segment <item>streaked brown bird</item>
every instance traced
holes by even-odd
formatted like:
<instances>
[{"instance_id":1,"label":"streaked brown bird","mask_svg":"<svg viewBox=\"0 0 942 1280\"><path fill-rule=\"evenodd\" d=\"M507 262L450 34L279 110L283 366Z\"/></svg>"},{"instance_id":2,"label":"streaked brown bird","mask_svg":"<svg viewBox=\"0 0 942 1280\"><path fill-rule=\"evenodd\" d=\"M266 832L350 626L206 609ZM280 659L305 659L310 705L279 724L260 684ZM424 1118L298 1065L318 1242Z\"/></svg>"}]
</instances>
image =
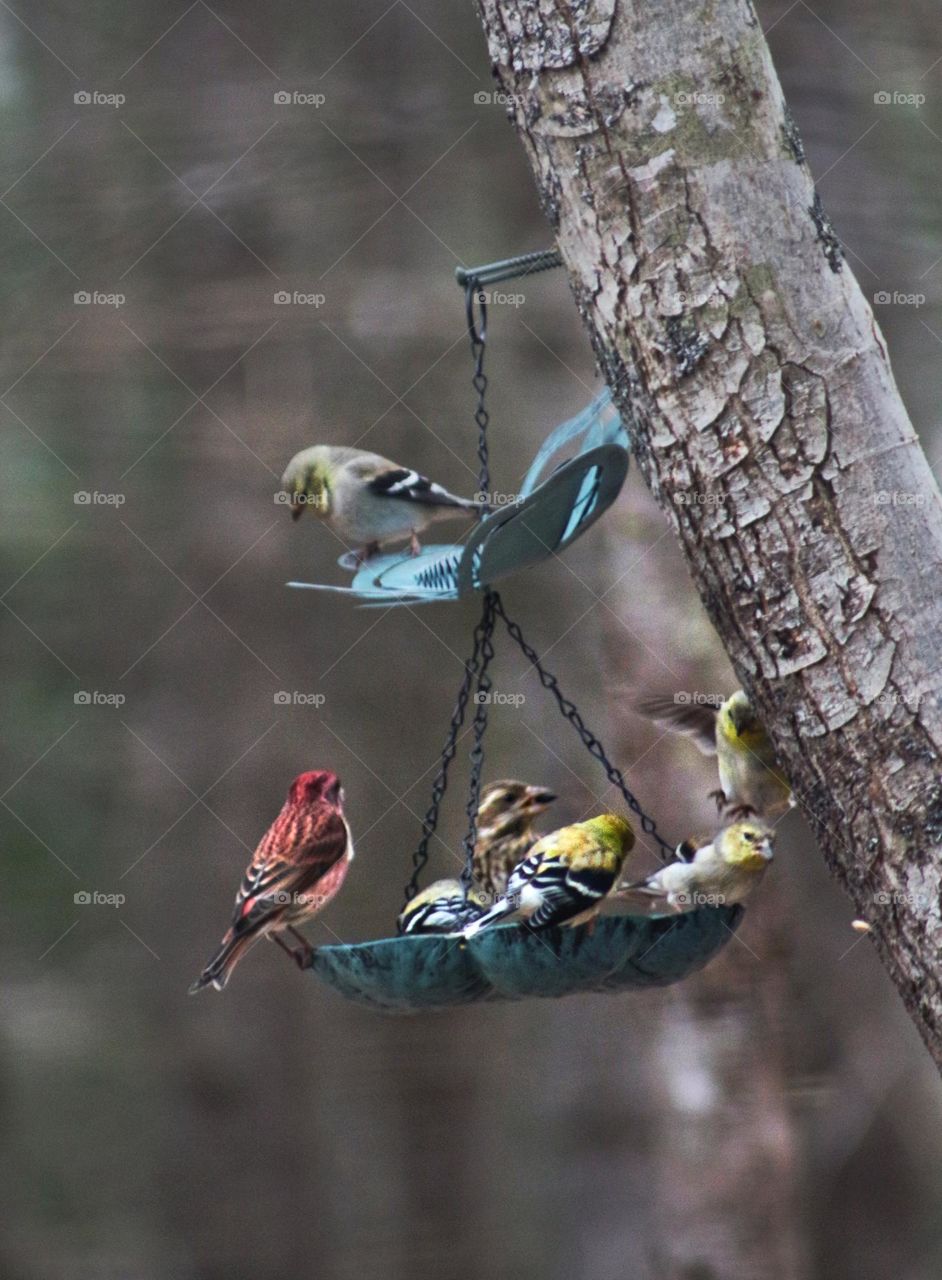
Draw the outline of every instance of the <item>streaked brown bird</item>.
<instances>
[{"instance_id":1,"label":"streaked brown bird","mask_svg":"<svg viewBox=\"0 0 942 1280\"><path fill-rule=\"evenodd\" d=\"M210 984L221 991L241 957L256 940L265 935L279 944L303 968L309 963L314 950L295 927L314 917L336 894L344 882L354 851L349 827L343 813L343 791L337 775L330 771L311 771L300 774L291 785L284 806L260 842L247 869L237 895L231 924L215 953L189 991L194 994ZM292 948L283 935L290 934L299 945Z\"/></svg>"},{"instance_id":2,"label":"streaked brown bird","mask_svg":"<svg viewBox=\"0 0 942 1280\"><path fill-rule=\"evenodd\" d=\"M533 823L556 799L556 795L545 787L531 785L515 780L499 780L486 785L482 790L478 813L477 837L473 855L473 876L476 883L494 900L505 892L509 875L524 858L539 838L532 830Z\"/></svg>"}]
</instances>

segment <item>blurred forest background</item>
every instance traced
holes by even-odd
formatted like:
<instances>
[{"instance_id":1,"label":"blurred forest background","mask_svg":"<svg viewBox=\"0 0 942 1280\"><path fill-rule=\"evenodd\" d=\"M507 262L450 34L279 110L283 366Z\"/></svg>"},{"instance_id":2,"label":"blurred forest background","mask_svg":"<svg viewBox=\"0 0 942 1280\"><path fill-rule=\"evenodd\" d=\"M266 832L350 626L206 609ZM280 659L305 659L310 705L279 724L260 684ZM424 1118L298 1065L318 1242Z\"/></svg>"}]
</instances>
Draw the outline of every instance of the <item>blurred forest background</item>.
<instances>
[{"instance_id":1,"label":"blurred forest background","mask_svg":"<svg viewBox=\"0 0 942 1280\"><path fill-rule=\"evenodd\" d=\"M287 457L309 442L363 443L469 494L475 488L471 369L455 269L550 243L523 153L494 93L472 5L252 2L0 6L0 244L4 298L0 454L4 692L0 1063L4 1280L258 1280L315 1275L337 1280L517 1278L936 1280L942 1272L940 1082L896 996L795 814L782 824L777 861L737 938L706 973L665 992L488 1007L400 1021L356 1008L260 946L223 994L185 995L224 927L243 864L299 770L330 765L343 776L359 854L344 892L309 933L315 942L371 938L393 929L476 606L371 612L283 586L291 577L342 582L334 539L308 520L295 527L272 498ZM876 308L904 394L932 461L942 459L938 412L942 301L942 35L935 0L891 6L872 0L764 0L759 11L827 209ZM670 836L710 827L710 767L627 711L631 687L729 692L733 681L661 516L634 470L614 511L569 554L508 585L504 595ZM543 435L599 386L562 272L507 287L526 301L490 308L494 488L512 492ZM486 776L520 776L558 791L561 821L613 794L519 658L503 645L494 684L527 700L493 713ZM460 772L431 870L450 872L463 829ZM323 706L275 703L280 691L323 694ZM323 303L274 303L277 292L323 296ZM93 892L125 896L120 906L74 899ZM323 102L276 103L277 93L323 95Z\"/></svg>"}]
</instances>

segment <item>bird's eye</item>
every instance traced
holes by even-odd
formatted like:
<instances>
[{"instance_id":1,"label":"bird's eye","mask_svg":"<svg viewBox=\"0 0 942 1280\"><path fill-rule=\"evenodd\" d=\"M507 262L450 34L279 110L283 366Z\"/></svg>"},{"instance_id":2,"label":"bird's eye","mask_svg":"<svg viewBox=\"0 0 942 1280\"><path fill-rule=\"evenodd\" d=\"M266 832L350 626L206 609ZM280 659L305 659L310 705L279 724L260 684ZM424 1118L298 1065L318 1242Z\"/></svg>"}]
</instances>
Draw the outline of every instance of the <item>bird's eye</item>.
<instances>
[{"instance_id":1,"label":"bird's eye","mask_svg":"<svg viewBox=\"0 0 942 1280\"><path fill-rule=\"evenodd\" d=\"M755 838L753 834L748 832L744 834L745 841L752 843L754 842Z\"/></svg>"}]
</instances>

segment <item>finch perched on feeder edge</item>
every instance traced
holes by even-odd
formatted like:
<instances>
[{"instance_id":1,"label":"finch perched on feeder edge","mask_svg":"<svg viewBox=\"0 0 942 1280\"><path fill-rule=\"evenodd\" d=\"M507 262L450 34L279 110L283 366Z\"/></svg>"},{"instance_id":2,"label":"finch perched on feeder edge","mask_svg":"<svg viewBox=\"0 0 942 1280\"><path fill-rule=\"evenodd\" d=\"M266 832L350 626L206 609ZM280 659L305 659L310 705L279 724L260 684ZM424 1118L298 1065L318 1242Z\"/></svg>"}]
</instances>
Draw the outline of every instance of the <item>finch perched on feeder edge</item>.
<instances>
[{"instance_id":1,"label":"finch perched on feeder edge","mask_svg":"<svg viewBox=\"0 0 942 1280\"><path fill-rule=\"evenodd\" d=\"M673 910L681 913L706 905L730 905L742 902L759 883L773 858L774 833L761 822L746 820L726 826L709 842L698 846L692 842L677 847L680 860L668 864L644 879L617 891L616 898L638 894L662 901Z\"/></svg>"},{"instance_id":2,"label":"finch perched on feeder edge","mask_svg":"<svg viewBox=\"0 0 942 1280\"><path fill-rule=\"evenodd\" d=\"M535 844L538 838L531 828L534 822L557 798L549 789L513 780L501 780L489 783L482 789L477 816L477 837L474 848L472 869L475 881L493 901L505 892L509 875Z\"/></svg>"},{"instance_id":3,"label":"finch perched on feeder edge","mask_svg":"<svg viewBox=\"0 0 942 1280\"><path fill-rule=\"evenodd\" d=\"M353 843L343 811L343 791L338 777L331 771L304 772L292 782L284 806L258 845L236 896L232 922L217 951L190 989L192 995L211 983L219 991L225 986L238 960L258 937L268 936L289 952L303 969L309 962L314 951L295 927L316 915L339 891L354 855ZM281 934L287 932L301 945L291 948Z\"/></svg>"},{"instance_id":4,"label":"finch perched on feeder edge","mask_svg":"<svg viewBox=\"0 0 942 1280\"><path fill-rule=\"evenodd\" d=\"M481 891L472 886L466 896L461 882L456 879L442 879L434 882L411 899L401 913L397 922L398 931L401 935L444 934L458 932L484 914L487 903Z\"/></svg>"},{"instance_id":5,"label":"finch perched on feeder edge","mask_svg":"<svg viewBox=\"0 0 942 1280\"><path fill-rule=\"evenodd\" d=\"M606 814L560 829L540 839L530 854L510 875L504 900L463 930L462 936L467 939L513 915L522 916L529 929L537 930L553 925L576 925L589 921L597 914L602 901L617 882L626 856L634 844L634 832L629 822L619 815Z\"/></svg>"},{"instance_id":6,"label":"finch perched on feeder edge","mask_svg":"<svg viewBox=\"0 0 942 1280\"><path fill-rule=\"evenodd\" d=\"M460 515L473 516L488 508L483 504L455 496L416 471L400 466L379 455L353 448L317 445L298 452L287 465L281 482L289 497L293 519L298 520L306 508L326 523L346 545L356 548L355 559L360 564L376 554L385 543L409 537L413 556L421 550L418 537L431 522Z\"/></svg>"}]
</instances>

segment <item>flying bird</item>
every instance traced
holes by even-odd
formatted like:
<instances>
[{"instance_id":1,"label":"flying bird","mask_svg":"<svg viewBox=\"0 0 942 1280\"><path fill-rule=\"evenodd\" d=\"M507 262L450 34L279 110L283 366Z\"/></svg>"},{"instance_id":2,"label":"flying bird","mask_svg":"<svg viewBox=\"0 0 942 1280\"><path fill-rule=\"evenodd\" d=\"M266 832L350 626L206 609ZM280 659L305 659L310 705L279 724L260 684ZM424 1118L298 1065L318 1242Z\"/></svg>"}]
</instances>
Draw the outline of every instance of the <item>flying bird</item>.
<instances>
[{"instance_id":1,"label":"flying bird","mask_svg":"<svg viewBox=\"0 0 942 1280\"><path fill-rule=\"evenodd\" d=\"M626 856L634 844L634 833L629 822L618 814L604 814L589 820L560 829L540 839L526 858L510 874L504 899L463 930L462 937L468 939L512 916L520 916L532 931L563 924L573 926L593 920L603 900L617 882Z\"/></svg>"},{"instance_id":2,"label":"flying bird","mask_svg":"<svg viewBox=\"0 0 942 1280\"><path fill-rule=\"evenodd\" d=\"M458 497L414 470L402 467L375 453L344 447L318 445L302 450L289 461L282 479L295 521L307 510L326 523L347 546L355 548L355 560L360 564L377 554L386 543L408 538L413 556L420 553L419 535L434 521L459 516L475 516L488 509L485 504Z\"/></svg>"},{"instance_id":3,"label":"flying bird","mask_svg":"<svg viewBox=\"0 0 942 1280\"><path fill-rule=\"evenodd\" d=\"M744 901L763 877L773 857L774 833L761 822L746 820L727 825L708 843L687 842L677 847L678 858L644 879L619 890L613 896L619 899L636 894L661 901L673 911L685 912L709 905L730 905Z\"/></svg>"},{"instance_id":4,"label":"flying bird","mask_svg":"<svg viewBox=\"0 0 942 1280\"><path fill-rule=\"evenodd\" d=\"M314 950L296 927L315 916L340 890L355 852L343 808L344 793L337 775L330 771L313 771L300 774L292 783L282 809L261 840L246 871L236 897L232 921L218 949L190 989L191 995L211 984L219 991L224 988L236 964L256 939L266 935L288 951L302 968L309 964ZM300 945L292 948L284 938L287 933Z\"/></svg>"},{"instance_id":5,"label":"flying bird","mask_svg":"<svg viewBox=\"0 0 942 1280\"><path fill-rule=\"evenodd\" d=\"M744 691L739 690L717 708L703 703L680 701L670 697L651 697L638 700L634 706L639 714L664 725L671 731L691 738L702 754L717 756L720 788L711 794L716 798L718 812L727 811L729 817L742 818L754 815L767 819L778 818L794 805L794 799L770 739Z\"/></svg>"}]
</instances>

